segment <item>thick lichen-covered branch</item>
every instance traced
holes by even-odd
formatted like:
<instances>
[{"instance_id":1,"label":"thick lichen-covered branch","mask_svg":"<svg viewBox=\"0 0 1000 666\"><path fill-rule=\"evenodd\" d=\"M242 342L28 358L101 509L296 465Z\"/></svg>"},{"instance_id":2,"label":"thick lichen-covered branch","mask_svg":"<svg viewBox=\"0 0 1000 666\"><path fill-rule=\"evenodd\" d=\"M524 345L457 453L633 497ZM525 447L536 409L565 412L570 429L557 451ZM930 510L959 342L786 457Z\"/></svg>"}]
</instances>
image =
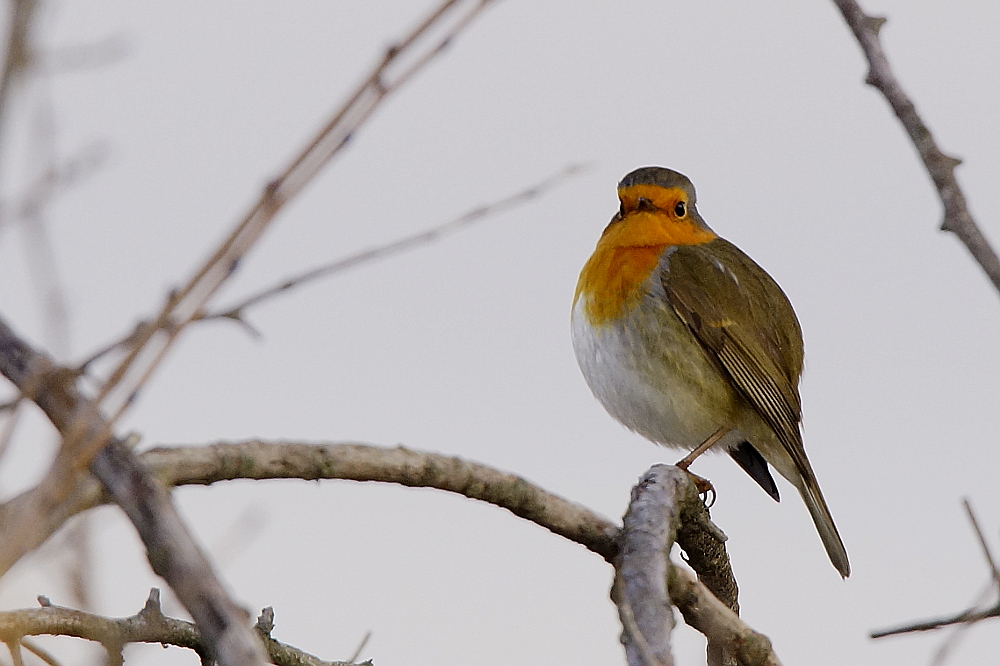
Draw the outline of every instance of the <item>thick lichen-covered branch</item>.
<instances>
[{"instance_id":1,"label":"thick lichen-covered branch","mask_svg":"<svg viewBox=\"0 0 1000 666\"><path fill-rule=\"evenodd\" d=\"M736 585L723 544L726 537L711 523L689 474L675 466L657 465L650 469L634 488L620 539L620 554L616 561L616 578L612 596L619 608L629 666L670 666L674 663L670 648L670 635L674 622L671 606L677 606L688 624L708 637L708 665L775 666L779 664L768 639L745 625L737 615ZM727 598L723 603L685 571L673 565L669 557L671 546L686 531L684 547L691 560L700 561L706 574ZM703 546L710 543L718 545L705 552Z\"/></svg>"}]
</instances>

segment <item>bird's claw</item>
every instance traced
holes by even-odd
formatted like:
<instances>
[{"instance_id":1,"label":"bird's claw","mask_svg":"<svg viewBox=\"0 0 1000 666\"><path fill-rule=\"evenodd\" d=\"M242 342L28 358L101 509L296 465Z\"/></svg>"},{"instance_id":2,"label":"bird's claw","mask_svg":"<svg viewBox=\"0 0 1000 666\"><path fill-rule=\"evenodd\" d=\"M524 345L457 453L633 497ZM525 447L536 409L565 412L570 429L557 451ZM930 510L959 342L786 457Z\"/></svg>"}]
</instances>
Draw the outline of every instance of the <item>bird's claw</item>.
<instances>
[{"instance_id":1,"label":"bird's claw","mask_svg":"<svg viewBox=\"0 0 1000 666\"><path fill-rule=\"evenodd\" d=\"M714 505L717 495L713 485L708 479L697 475L682 467L691 478L706 507L709 508Z\"/></svg>"}]
</instances>

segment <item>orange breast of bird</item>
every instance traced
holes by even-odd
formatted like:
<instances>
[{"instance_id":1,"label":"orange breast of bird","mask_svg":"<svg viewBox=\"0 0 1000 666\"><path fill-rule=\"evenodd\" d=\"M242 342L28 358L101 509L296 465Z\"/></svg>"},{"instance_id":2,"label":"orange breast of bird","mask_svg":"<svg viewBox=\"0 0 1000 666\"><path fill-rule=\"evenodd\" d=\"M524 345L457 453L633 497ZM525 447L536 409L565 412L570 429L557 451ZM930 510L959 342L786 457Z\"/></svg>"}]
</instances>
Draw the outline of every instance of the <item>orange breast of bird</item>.
<instances>
[{"instance_id":1,"label":"orange breast of bird","mask_svg":"<svg viewBox=\"0 0 1000 666\"><path fill-rule=\"evenodd\" d=\"M585 310L589 324L596 327L608 324L626 315L634 308L645 293L645 283L658 264L663 253L669 246L706 243L717 237L714 233L687 220L678 220L663 212L632 210L622 219L616 218L605 230L595 250L581 272L576 291L575 300L585 295ZM662 187L639 185L620 192L623 202L639 198L660 199L665 195Z\"/></svg>"}]
</instances>

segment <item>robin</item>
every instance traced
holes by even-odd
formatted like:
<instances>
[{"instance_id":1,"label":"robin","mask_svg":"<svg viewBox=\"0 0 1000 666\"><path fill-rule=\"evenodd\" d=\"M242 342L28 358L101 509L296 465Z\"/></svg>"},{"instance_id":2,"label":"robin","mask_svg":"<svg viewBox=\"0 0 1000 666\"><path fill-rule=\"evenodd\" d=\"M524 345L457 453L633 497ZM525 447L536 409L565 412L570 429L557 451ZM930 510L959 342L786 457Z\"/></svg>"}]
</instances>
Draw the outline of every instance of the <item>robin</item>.
<instances>
[{"instance_id":1,"label":"robin","mask_svg":"<svg viewBox=\"0 0 1000 666\"><path fill-rule=\"evenodd\" d=\"M686 176L662 167L644 167L627 174L618 185L619 207L580 274L572 314L572 334L576 358L593 393L615 420L657 444L693 452L678 464L685 468L698 454L707 449L725 450L776 502L780 497L769 464L796 487L805 503L833 565L845 579L850 573L848 556L803 447L800 429L801 413L798 385L803 363L803 344L800 326L789 300L775 281L739 248L716 235L697 212L695 188Z\"/></svg>"}]
</instances>

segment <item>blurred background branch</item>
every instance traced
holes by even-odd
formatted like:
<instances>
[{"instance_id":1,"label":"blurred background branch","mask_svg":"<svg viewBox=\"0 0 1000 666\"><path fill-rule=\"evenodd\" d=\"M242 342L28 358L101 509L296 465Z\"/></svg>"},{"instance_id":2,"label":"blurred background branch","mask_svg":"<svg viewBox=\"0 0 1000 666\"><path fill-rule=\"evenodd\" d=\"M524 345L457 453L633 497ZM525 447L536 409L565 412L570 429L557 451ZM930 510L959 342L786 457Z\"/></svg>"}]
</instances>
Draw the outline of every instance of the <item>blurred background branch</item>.
<instances>
[{"instance_id":1,"label":"blurred background branch","mask_svg":"<svg viewBox=\"0 0 1000 666\"><path fill-rule=\"evenodd\" d=\"M246 311L250 308L313 281L362 266L439 240L482 221L534 200L586 169L586 165L577 164L566 166L558 172L531 186L501 199L480 205L453 219L408 236L351 255L301 273L249 296L230 306L225 306L214 312L201 313L195 317L194 322L216 319L228 319L239 322L256 336L260 334L245 318ZM83 373L94 363L109 354L133 344L146 324L140 324L135 331L90 355L78 367L78 372Z\"/></svg>"},{"instance_id":2,"label":"blurred background branch","mask_svg":"<svg viewBox=\"0 0 1000 666\"><path fill-rule=\"evenodd\" d=\"M911 623L895 628L873 631L870 636L875 639L902 634L935 630L955 625L970 626L983 620L1000 616L1000 572L983 531L968 499L963 499L963 506L975 534L990 573L990 582L987 588L997 600L984 608L981 600L963 612L940 618ZM948 640L939 652L943 656L951 646L953 638Z\"/></svg>"},{"instance_id":3,"label":"blurred background branch","mask_svg":"<svg viewBox=\"0 0 1000 666\"><path fill-rule=\"evenodd\" d=\"M305 187L371 115L382 100L416 74L477 16L489 0L479 0L457 17L441 38L420 50L419 38L443 21L461 0L447 0L387 53L362 85L283 173L266 187L258 202L184 288L172 293L154 323L142 328L129 351L92 400L77 392L74 372L57 366L18 337L5 322L0 322L0 370L27 397L38 404L61 433L62 443L48 473L39 485L0 507L1 571L5 572L18 559L44 541L67 515L59 509L79 490L84 468L90 468L134 524L147 548L152 568L167 580L203 631L210 653L222 664L251 664L263 661L260 646L244 625L240 609L231 601L207 560L176 512L167 494L138 467L130 451L112 435L114 422L132 402L143 384L148 380L183 327L199 315L203 306L233 271L283 205ZM0 122L5 96L30 59L27 35L33 3L15 3L4 81L0 82ZM119 396L109 404L101 405L112 393ZM402 62L402 73L390 74Z\"/></svg>"}]
</instances>

